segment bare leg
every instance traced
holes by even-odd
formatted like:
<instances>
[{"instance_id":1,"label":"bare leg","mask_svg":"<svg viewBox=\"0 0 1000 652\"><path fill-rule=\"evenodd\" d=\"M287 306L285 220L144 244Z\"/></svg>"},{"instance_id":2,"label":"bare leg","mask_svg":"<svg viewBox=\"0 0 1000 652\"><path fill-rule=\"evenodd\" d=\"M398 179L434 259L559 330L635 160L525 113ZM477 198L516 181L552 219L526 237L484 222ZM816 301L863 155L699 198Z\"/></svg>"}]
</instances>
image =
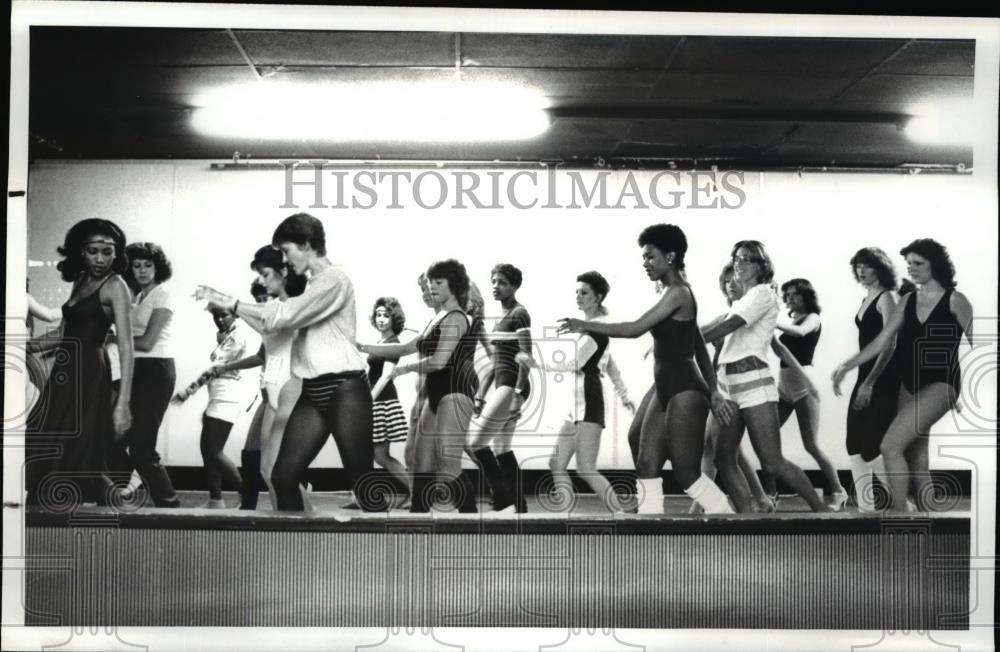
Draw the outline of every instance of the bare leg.
<instances>
[{"instance_id":1,"label":"bare leg","mask_svg":"<svg viewBox=\"0 0 1000 652\"><path fill-rule=\"evenodd\" d=\"M596 463L600 445L600 437L604 426L592 422L576 422L577 471L601 499L608 510L612 512L623 510L609 481L597 470Z\"/></svg>"},{"instance_id":2,"label":"bare leg","mask_svg":"<svg viewBox=\"0 0 1000 652\"><path fill-rule=\"evenodd\" d=\"M824 476L830 494L846 494L833 465L828 458L819 447L817 442L820 412L820 402L818 398L810 395L795 403L795 411L804 447L817 463Z\"/></svg>"},{"instance_id":3,"label":"bare leg","mask_svg":"<svg viewBox=\"0 0 1000 652\"><path fill-rule=\"evenodd\" d=\"M759 405L742 409L751 441L763 468L788 485L805 500L813 511L821 512L830 510L816 494L806 475L800 468L783 457L781 451L777 404L772 401Z\"/></svg>"},{"instance_id":4,"label":"bare leg","mask_svg":"<svg viewBox=\"0 0 1000 652\"><path fill-rule=\"evenodd\" d=\"M651 400L655 395L655 385L652 385L640 402L638 406L628 431L628 442L634 466L638 465L639 450L642 426L644 420Z\"/></svg>"},{"instance_id":5,"label":"bare leg","mask_svg":"<svg viewBox=\"0 0 1000 652\"><path fill-rule=\"evenodd\" d=\"M739 470L738 461L739 450L745 427L743 411L739 410L734 402L730 402L735 411L735 415L728 424L718 423L718 433L715 456L715 465L717 469L718 477L738 512L742 513L752 511L750 497L750 491L743 473Z\"/></svg>"},{"instance_id":6,"label":"bare leg","mask_svg":"<svg viewBox=\"0 0 1000 652\"><path fill-rule=\"evenodd\" d=\"M577 446L576 429L573 423L567 421L563 423L557 436L556 444L550 457L549 464L553 480L553 490L557 497L558 504L569 507L573 505L574 490L567 468L571 459L576 452Z\"/></svg>"},{"instance_id":7,"label":"bare leg","mask_svg":"<svg viewBox=\"0 0 1000 652\"><path fill-rule=\"evenodd\" d=\"M954 402L954 391L948 384L934 383L919 390L912 400L904 400L905 389L900 390L903 404L889 428L881 445L881 450L885 463L891 491L891 509L895 511L905 511L911 470L907 461L907 450L920 438L926 438L931 426L952 409ZM923 487L930 483L929 469L923 468L917 470L921 492L933 489ZM924 496L917 494L917 502L924 502L923 509L932 498L931 493ZM913 457L916 462L926 464L927 457L918 451Z\"/></svg>"}]
</instances>

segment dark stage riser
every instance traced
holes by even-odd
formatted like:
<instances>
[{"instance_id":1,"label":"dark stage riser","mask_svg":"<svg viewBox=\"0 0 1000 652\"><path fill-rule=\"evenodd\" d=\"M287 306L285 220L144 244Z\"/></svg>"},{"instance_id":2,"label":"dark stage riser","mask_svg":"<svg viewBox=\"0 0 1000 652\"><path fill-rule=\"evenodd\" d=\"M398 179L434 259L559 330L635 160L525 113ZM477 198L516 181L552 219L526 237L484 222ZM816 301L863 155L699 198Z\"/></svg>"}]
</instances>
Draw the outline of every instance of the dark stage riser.
<instances>
[{"instance_id":1,"label":"dark stage riser","mask_svg":"<svg viewBox=\"0 0 1000 652\"><path fill-rule=\"evenodd\" d=\"M28 516L27 625L52 625L378 627L387 626L852 629L926 630L967 628L969 603L969 518L823 518L789 515L776 518L633 517L586 520L365 517L341 523L331 518L126 514L104 522Z\"/></svg>"}]
</instances>

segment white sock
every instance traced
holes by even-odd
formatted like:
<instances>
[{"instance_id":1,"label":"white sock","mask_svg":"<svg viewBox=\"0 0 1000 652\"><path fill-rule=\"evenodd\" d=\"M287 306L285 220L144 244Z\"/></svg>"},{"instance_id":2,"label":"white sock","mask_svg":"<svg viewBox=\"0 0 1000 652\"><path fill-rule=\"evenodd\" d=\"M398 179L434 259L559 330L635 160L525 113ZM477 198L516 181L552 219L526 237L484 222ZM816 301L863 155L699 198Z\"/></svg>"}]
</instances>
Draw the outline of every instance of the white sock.
<instances>
[{"instance_id":1,"label":"white sock","mask_svg":"<svg viewBox=\"0 0 1000 652\"><path fill-rule=\"evenodd\" d=\"M850 463L854 484L854 489L859 510L864 511L873 511L876 509L874 501L873 476L870 462L865 462L861 455L850 455Z\"/></svg>"},{"instance_id":2,"label":"white sock","mask_svg":"<svg viewBox=\"0 0 1000 652\"><path fill-rule=\"evenodd\" d=\"M731 506L725 493L717 486L715 482L706 475L702 474L691 486L685 489L685 493L701 506L706 514L716 513L729 514L735 513Z\"/></svg>"},{"instance_id":3,"label":"white sock","mask_svg":"<svg viewBox=\"0 0 1000 652\"><path fill-rule=\"evenodd\" d=\"M640 489L639 493L641 498L636 511L641 514L663 514L663 491L661 478L643 479L639 478L637 482Z\"/></svg>"}]
</instances>

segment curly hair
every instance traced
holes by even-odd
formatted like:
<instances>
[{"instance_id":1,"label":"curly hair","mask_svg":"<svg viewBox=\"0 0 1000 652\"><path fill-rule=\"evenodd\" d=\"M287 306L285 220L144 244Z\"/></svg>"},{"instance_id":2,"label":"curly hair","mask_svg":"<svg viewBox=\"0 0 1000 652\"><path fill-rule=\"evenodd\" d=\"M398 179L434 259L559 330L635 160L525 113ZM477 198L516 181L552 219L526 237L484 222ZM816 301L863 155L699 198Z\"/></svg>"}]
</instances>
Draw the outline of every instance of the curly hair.
<instances>
[{"instance_id":1,"label":"curly hair","mask_svg":"<svg viewBox=\"0 0 1000 652\"><path fill-rule=\"evenodd\" d=\"M508 263L499 263L493 267L490 273L491 277L496 274L500 274L504 276L510 284L516 288L520 288L523 281L523 275L520 269Z\"/></svg>"},{"instance_id":2,"label":"curly hair","mask_svg":"<svg viewBox=\"0 0 1000 652\"><path fill-rule=\"evenodd\" d=\"M124 278L127 284L134 289L138 287L132 268L131 263L137 260L148 260L153 262L155 271L154 277L155 283L162 283L172 277L172 266L161 246L151 242L132 242L126 248L126 253L130 263Z\"/></svg>"},{"instance_id":3,"label":"curly hair","mask_svg":"<svg viewBox=\"0 0 1000 652\"><path fill-rule=\"evenodd\" d=\"M266 287L257 280L255 280L251 283L250 290L250 295L254 298L255 302L260 303L265 302L269 297Z\"/></svg>"},{"instance_id":4,"label":"curly hair","mask_svg":"<svg viewBox=\"0 0 1000 652\"><path fill-rule=\"evenodd\" d=\"M598 301L599 310L604 316L608 313L607 309L603 304L604 299L606 298L610 290L610 285L603 275L596 271L592 270L580 274L576 278L577 282L586 283L599 298Z\"/></svg>"},{"instance_id":5,"label":"curly hair","mask_svg":"<svg viewBox=\"0 0 1000 652\"><path fill-rule=\"evenodd\" d=\"M783 295L790 289L792 289L801 296L805 304L805 309L807 314L812 313L820 314L821 310L818 301L817 295L810 281L803 278L795 278L786 282L781 285L781 291Z\"/></svg>"},{"instance_id":6,"label":"curly hair","mask_svg":"<svg viewBox=\"0 0 1000 652\"><path fill-rule=\"evenodd\" d=\"M639 246L651 245L664 254L674 252L674 266L679 271L683 271L685 267L684 259L688 246L685 234L678 226L671 224L656 224L645 228L638 237Z\"/></svg>"},{"instance_id":7,"label":"curly hair","mask_svg":"<svg viewBox=\"0 0 1000 652\"><path fill-rule=\"evenodd\" d=\"M278 247L284 243L292 243L301 246L308 243L319 256L326 256L325 232L322 222L310 214L304 213L297 213L286 218L281 222L274 232L272 239L273 246Z\"/></svg>"},{"instance_id":8,"label":"curly hair","mask_svg":"<svg viewBox=\"0 0 1000 652\"><path fill-rule=\"evenodd\" d=\"M744 248L749 252L751 260L760 266L759 282L768 283L772 281L774 277L774 269L773 264L764 246L760 241L754 240L740 240L732 247L731 256L735 257L737 252L740 248Z\"/></svg>"},{"instance_id":9,"label":"curly hair","mask_svg":"<svg viewBox=\"0 0 1000 652\"><path fill-rule=\"evenodd\" d=\"M112 271L124 277L130 266L128 256L126 252L127 242L124 232L114 223L100 218L88 218L80 221L73 225L67 232L62 246L57 247L57 252L65 258L55 265L60 273L63 280L67 282L74 282L85 269L83 258L82 249L88 238L99 235L111 238L115 246L115 256L112 266Z\"/></svg>"},{"instance_id":10,"label":"curly hair","mask_svg":"<svg viewBox=\"0 0 1000 652\"><path fill-rule=\"evenodd\" d=\"M379 308L383 308L388 312L391 322L391 327L394 334L399 335L405 327L405 314L398 300L393 297L384 296L377 299L374 304L370 316L370 322L373 327L376 327L375 321L376 313Z\"/></svg>"},{"instance_id":11,"label":"curly hair","mask_svg":"<svg viewBox=\"0 0 1000 652\"><path fill-rule=\"evenodd\" d=\"M856 281L860 281L857 271L857 266L862 265L870 267L875 270L880 285L887 289L895 290L898 285L897 273L889 257L884 250L876 247L864 247L856 252L850 261L852 273Z\"/></svg>"},{"instance_id":12,"label":"curly hair","mask_svg":"<svg viewBox=\"0 0 1000 652\"><path fill-rule=\"evenodd\" d=\"M464 307L468 305L470 286L470 280L464 265L453 258L431 264L426 273L428 279L446 280L450 291L455 297L459 305Z\"/></svg>"},{"instance_id":13,"label":"curly hair","mask_svg":"<svg viewBox=\"0 0 1000 652\"><path fill-rule=\"evenodd\" d=\"M933 239L926 238L915 240L899 251L904 258L912 253L922 257L930 263L932 277L940 283L945 289L954 288L957 284L955 280L955 267L945 247Z\"/></svg>"}]
</instances>

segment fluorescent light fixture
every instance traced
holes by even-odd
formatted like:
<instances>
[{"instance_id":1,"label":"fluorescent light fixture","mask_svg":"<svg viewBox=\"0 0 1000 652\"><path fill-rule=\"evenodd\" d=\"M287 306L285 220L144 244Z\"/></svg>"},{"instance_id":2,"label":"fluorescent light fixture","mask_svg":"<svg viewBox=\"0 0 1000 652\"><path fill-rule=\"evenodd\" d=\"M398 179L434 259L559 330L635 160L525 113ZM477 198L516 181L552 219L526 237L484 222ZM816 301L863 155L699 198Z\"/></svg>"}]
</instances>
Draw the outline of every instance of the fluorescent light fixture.
<instances>
[{"instance_id":1,"label":"fluorescent light fixture","mask_svg":"<svg viewBox=\"0 0 1000 652\"><path fill-rule=\"evenodd\" d=\"M302 84L265 81L216 89L196 98L192 125L203 135L220 137L288 140L321 140L341 142L386 141L399 142L453 142L525 140L543 133L549 126L545 97L535 91L511 84L440 83Z\"/></svg>"},{"instance_id":2,"label":"fluorescent light fixture","mask_svg":"<svg viewBox=\"0 0 1000 652\"><path fill-rule=\"evenodd\" d=\"M950 145L957 146L974 144L977 124L971 103L952 103L925 105L913 109L914 116L905 124L905 132L909 138L918 142L935 145Z\"/></svg>"}]
</instances>

